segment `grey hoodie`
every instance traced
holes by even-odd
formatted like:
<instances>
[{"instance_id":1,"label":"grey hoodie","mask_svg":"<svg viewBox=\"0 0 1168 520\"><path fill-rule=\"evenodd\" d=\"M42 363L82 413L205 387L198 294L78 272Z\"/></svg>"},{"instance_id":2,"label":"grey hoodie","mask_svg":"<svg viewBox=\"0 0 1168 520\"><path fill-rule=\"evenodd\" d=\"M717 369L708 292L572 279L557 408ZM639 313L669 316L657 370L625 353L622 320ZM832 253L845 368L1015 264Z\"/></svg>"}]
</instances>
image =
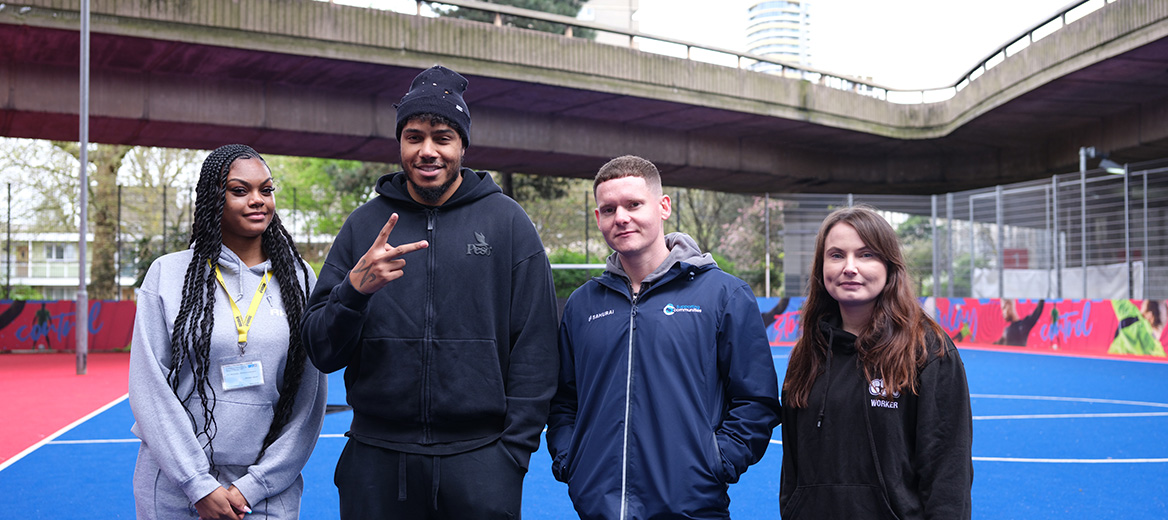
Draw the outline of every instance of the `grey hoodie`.
<instances>
[{"instance_id":1,"label":"grey hoodie","mask_svg":"<svg viewBox=\"0 0 1168 520\"><path fill-rule=\"evenodd\" d=\"M710 253L702 253L697 244L691 237L683 233L676 232L665 235L665 243L669 251L667 258L651 273L644 278L642 284L650 284L658 280L668 272L676 263L680 261L696 267L711 265L717 267L717 264ZM619 258L619 253L613 252L607 257L605 269L627 280L629 276L624 270Z\"/></svg>"},{"instance_id":2,"label":"grey hoodie","mask_svg":"<svg viewBox=\"0 0 1168 520\"><path fill-rule=\"evenodd\" d=\"M322 427L327 390L325 376L307 362L289 424L257 463L256 459L270 425L283 374L289 338L287 322L279 288L274 277L270 279L249 334L245 354L240 356L232 310L221 286L216 292L208 381L215 391L214 418L217 432L212 443L216 467L238 466L237 470L212 473L209 460L211 448L204 448L205 438L196 438L196 431L202 431L203 412L196 394L186 405L199 425L194 425L167 382L171 356L171 333L180 307L185 273L194 252L188 250L161 256L151 266L138 293L129 372L129 400L136 421L131 430L142 441L139 454L139 472L145 461L155 463L165 477L156 484L176 486L193 504L219 487L234 485L253 506L299 482L300 472L314 448ZM270 268L270 260L249 268L226 246L218 258L222 277L241 312L246 313L263 274ZM242 361L260 361L265 384L224 391L221 366ZM155 493L155 478L141 479L135 477L135 494L139 501ZM188 395L195 385L189 365L180 375L179 395ZM316 275L306 265L312 285ZM138 489L148 482L150 489Z\"/></svg>"}]
</instances>

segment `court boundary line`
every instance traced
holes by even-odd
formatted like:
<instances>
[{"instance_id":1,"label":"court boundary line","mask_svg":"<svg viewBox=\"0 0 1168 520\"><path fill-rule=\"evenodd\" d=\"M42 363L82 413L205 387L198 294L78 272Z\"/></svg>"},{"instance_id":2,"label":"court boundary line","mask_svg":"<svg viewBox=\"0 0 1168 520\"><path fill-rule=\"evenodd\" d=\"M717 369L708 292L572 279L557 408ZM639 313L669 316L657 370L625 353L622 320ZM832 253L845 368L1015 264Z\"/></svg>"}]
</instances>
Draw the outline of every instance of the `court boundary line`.
<instances>
[{"instance_id":1,"label":"court boundary line","mask_svg":"<svg viewBox=\"0 0 1168 520\"><path fill-rule=\"evenodd\" d=\"M955 343L959 351L967 350L1045 356L1056 358L1060 357L1086 359L1120 361L1142 363L1163 364L1168 363L1168 358L1148 355L1095 354L1071 351L1049 350L1036 350L1038 347L1012 347L988 344L968 343Z\"/></svg>"},{"instance_id":2,"label":"court boundary line","mask_svg":"<svg viewBox=\"0 0 1168 520\"><path fill-rule=\"evenodd\" d=\"M80 418L76 420L25 449L7 460L0 462L0 471L4 470L19 460L74 428L129 398L127 393Z\"/></svg>"},{"instance_id":3,"label":"court boundary line","mask_svg":"<svg viewBox=\"0 0 1168 520\"><path fill-rule=\"evenodd\" d=\"M1020 415L973 416L973 420L1001 420L1024 419L1069 419L1092 418L1123 418L1146 417L1168 417L1168 412L1132 412L1128 413L1108 413L1086 414L1042 414Z\"/></svg>"},{"instance_id":4,"label":"court boundary line","mask_svg":"<svg viewBox=\"0 0 1168 520\"><path fill-rule=\"evenodd\" d=\"M1004 399L1021 400L1037 400L1092 403L1105 404L1117 404L1137 406L1145 406L1159 408L1168 408L1168 403L1109 399L1080 397L1044 396L1003 394L970 394L970 398Z\"/></svg>"},{"instance_id":5,"label":"court boundary line","mask_svg":"<svg viewBox=\"0 0 1168 520\"><path fill-rule=\"evenodd\" d=\"M988 462L1012 462L1035 463L1091 464L1121 463L1123 464L1146 463L1168 463L1168 458L1119 459L1064 459L1030 458L996 457L978 457L976 456L971 458L975 461Z\"/></svg>"}]
</instances>

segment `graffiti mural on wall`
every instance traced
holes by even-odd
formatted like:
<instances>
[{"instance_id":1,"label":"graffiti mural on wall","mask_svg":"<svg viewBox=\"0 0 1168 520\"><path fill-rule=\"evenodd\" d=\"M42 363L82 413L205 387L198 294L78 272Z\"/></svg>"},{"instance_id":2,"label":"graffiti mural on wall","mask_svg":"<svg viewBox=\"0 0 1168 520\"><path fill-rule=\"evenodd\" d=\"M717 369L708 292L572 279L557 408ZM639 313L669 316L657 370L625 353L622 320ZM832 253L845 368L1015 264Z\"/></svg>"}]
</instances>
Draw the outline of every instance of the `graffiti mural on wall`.
<instances>
[{"instance_id":1,"label":"graffiti mural on wall","mask_svg":"<svg viewBox=\"0 0 1168 520\"><path fill-rule=\"evenodd\" d=\"M1140 356L1164 357L1168 336L1164 332L1165 303L1157 300L1036 300L937 298L937 320L957 343L991 344L1033 351L1058 352L1093 355Z\"/></svg>"},{"instance_id":2,"label":"graffiti mural on wall","mask_svg":"<svg viewBox=\"0 0 1168 520\"><path fill-rule=\"evenodd\" d=\"M937 321L957 345L989 346L1038 352L1131 357L1165 358L1168 345L1168 334L1165 325L1168 320L1168 312L1163 301L1155 300L1033 300L954 298L931 298L921 300L927 310L935 304ZM772 345L791 345L798 339L800 307L804 299L759 298L759 306Z\"/></svg>"},{"instance_id":3,"label":"graffiti mural on wall","mask_svg":"<svg viewBox=\"0 0 1168 520\"><path fill-rule=\"evenodd\" d=\"M76 346L77 320L76 301L22 301L0 301L0 351L73 351ZM87 349L94 351L123 349L129 346L132 333L136 304L132 301L89 301Z\"/></svg>"}]
</instances>

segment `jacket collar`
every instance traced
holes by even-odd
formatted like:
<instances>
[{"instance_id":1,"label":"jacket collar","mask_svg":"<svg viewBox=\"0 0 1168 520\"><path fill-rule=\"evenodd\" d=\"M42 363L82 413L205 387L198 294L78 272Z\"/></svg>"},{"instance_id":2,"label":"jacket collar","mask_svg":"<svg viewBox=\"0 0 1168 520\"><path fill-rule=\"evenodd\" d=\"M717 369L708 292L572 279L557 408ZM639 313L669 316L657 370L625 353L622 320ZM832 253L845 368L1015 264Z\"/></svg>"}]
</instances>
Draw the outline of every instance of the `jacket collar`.
<instances>
[{"instance_id":1,"label":"jacket collar","mask_svg":"<svg viewBox=\"0 0 1168 520\"><path fill-rule=\"evenodd\" d=\"M642 281L642 295L653 287L666 283L687 271L692 275L719 267L710 253L701 253L696 242L690 236L676 231L665 236L666 246L671 250L666 259ZM618 291L627 292L629 284L629 277L623 268L619 259L619 253L614 252L606 259L606 271L598 281L603 284Z\"/></svg>"}]
</instances>

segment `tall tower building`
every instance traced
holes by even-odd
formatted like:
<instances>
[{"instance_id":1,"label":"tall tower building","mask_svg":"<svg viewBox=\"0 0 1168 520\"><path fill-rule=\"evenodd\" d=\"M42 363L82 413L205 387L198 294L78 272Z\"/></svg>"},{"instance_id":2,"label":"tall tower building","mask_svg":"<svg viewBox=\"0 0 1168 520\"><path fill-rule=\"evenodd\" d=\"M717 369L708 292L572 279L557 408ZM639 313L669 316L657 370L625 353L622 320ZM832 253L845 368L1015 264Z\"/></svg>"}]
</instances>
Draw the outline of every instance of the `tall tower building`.
<instances>
[{"instance_id":1,"label":"tall tower building","mask_svg":"<svg viewBox=\"0 0 1168 520\"><path fill-rule=\"evenodd\" d=\"M748 11L747 36L747 45L750 53L789 63L807 66L811 66L810 25L810 0L772 0L753 3ZM766 63L758 63L752 69L764 72L778 72L779 67Z\"/></svg>"},{"instance_id":2,"label":"tall tower building","mask_svg":"<svg viewBox=\"0 0 1168 520\"><path fill-rule=\"evenodd\" d=\"M639 8L639 0L588 0L582 7L580 12L577 16L578 19L590 21L609 26L635 31L639 31L639 23L632 18ZM595 41L614 45L629 46L629 37L610 33L598 32Z\"/></svg>"}]
</instances>

